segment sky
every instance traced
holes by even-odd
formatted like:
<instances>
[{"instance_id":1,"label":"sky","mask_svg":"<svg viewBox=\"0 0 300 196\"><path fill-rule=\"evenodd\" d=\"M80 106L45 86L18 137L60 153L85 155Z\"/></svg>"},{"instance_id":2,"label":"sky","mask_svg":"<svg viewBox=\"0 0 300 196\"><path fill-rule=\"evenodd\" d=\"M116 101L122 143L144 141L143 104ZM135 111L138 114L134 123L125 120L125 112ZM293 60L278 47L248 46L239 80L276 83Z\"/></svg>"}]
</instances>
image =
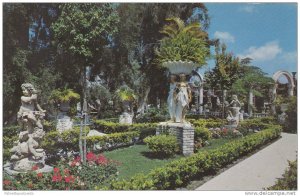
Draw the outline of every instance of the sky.
<instances>
[{"instance_id":1,"label":"sky","mask_svg":"<svg viewBox=\"0 0 300 196\"><path fill-rule=\"evenodd\" d=\"M271 77L276 71L281 70L292 72L297 71L297 3L205 3L211 17L210 24L208 31L210 38L218 38L227 45L227 51L241 58L249 57L253 59L252 65L259 67ZM210 60L208 66L205 70L214 67L214 61Z\"/></svg>"}]
</instances>

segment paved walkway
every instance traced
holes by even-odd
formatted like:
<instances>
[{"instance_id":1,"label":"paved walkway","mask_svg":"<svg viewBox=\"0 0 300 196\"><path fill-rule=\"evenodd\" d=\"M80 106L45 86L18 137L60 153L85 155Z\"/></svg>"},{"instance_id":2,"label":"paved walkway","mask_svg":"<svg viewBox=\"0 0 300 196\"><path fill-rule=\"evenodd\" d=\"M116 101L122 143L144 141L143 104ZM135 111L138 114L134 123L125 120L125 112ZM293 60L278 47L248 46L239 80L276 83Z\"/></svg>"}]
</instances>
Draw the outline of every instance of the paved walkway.
<instances>
[{"instance_id":1,"label":"paved walkway","mask_svg":"<svg viewBox=\"0 0 300 196\"><path fill-rule=\"evenodd\" d=\"M277 178L281 177L288 165L287 159L293 161L296 159L297 144L297 140L298 136L293 134L282 133L282 138L281 138L267 147L244 160L220 174L196 189L197 190L230 190L235 191L242 190L240 191L255 190L262 190L267 187L271 186L275 184Z\"/></svg>"}]
</instances>

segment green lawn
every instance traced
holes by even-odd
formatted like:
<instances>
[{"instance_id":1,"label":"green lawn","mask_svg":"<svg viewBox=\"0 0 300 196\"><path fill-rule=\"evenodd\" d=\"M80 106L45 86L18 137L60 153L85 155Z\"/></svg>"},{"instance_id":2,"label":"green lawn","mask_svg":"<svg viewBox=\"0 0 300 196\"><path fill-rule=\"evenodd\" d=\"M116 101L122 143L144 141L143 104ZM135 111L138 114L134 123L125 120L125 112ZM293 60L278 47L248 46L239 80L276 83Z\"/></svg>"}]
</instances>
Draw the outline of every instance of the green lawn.
<instances>
[{"instance_id":1,"label":"green lawn","mask_svg":"<svg viewBox=\"0 0 300 196\"><path fill-rule=\"evenodd\" d=\"M119 174L119 178L127 179L139 173L144 173L144 174L148 173L153 169L157 167L161 167L170 162L180 158L184 156L178 155L172 158L165 159L153 158L149 152L148 146L140 144L128 147L102 153L108 158L119 162L122 164L118 166ZM202 148L199 150L201 151L210 149L215 148L229 141L234 139L217 139L210 141L210 145Z\"/></svg>"},{"instance_id":2,"label":"green lawn","mask_svg":"<svg viewBox=\"0 0 300 196\"><path fill-rule=\"evenodd\" d=\"M112 151L104 152L103 154L108 158L121 162L121 164L118 169L119 169L119 177L122 178L129 178L133 176L138 173L148 173L151 169L162 166L172 161L181 157L183 156L176 156L172 158L166 159L164 159L152 158L146 145L135 145L125 148L117 149Z\"/></svg>"}]
</instances>

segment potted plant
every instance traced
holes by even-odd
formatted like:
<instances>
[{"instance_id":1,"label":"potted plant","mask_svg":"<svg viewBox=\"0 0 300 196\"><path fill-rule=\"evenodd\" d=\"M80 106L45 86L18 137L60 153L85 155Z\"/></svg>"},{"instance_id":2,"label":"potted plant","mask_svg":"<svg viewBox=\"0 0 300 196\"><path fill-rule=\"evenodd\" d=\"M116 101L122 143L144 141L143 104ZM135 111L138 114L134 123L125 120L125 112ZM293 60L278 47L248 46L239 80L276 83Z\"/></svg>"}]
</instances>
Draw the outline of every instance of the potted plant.
<instances>
[{"instance_id":1,"label":"potted plant","mask_svg":"<svg viewBox=\"0 0 300 196\"><path fill-rule=\"evenodd\" d=\"M196 67L200 67L204 65L209 54L208 36L206 32L202 31L200 23L198 22L191 23L187 25L180 18L172 17L165 20L169 23L164 26L160 32L166 35L160 42L160 47L156 51L157 59L162 66L168 68L171 74L190 74Z\"/></svg>"},{"instance_id":2,"label":"potted plant","mask_svg":"<svg viewBox=\"0 0 300 196\"><path fill-rule=\"evenodd\" d=\"M62 112L68 112L70 109L70 102L72 101L76 101L80 99L80 95L79 94L75 92L71 89L63 88L65 89L57 89L53 90L50 96L50 100L56 102L54 103L59 104L59 107Z\"/></svg>"},{"instance_id":3,"label":"potted plant","mask_svg":"<svg viewBox=\"0 0 300 196\"><path fill-rule=\"evenodd\" d=\"M123 109L125 112L128 111L128 107L130 112L131 104L132 103L136 100L136 96L133 90L126 85L122 85L118 90L117 88L116 94L117 98L122 102L123 108Z\"/></svg>"}]
</instances>

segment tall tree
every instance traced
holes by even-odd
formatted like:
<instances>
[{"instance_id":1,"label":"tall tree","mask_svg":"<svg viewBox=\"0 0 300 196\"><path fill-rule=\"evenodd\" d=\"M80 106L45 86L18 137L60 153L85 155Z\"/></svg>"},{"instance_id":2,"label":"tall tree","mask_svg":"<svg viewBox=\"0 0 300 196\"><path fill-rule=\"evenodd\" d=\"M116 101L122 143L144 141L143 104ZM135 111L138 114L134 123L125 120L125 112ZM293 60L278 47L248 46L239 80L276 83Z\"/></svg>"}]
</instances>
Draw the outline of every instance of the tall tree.
<instances>
[{"instance_id":1,"label":"tall tree","mask_svg":"<svg viewBox=\"0 0 300 196\"><path fill-rule=\"evenodd\" d=\"M239 78L241 73L240 70L240 64L239 59L232 54L227 52L226 49L226 45L224 44L223 43L220 47L220 43L218 39L215 42L215 67L210 71L204 74L207 82L211 89L218 89L222 91L222 95L223 103L225 102L225 91L230 89L235 81ZM223 118L224 116L224 103L223 105Z\"/></svg>"},{"instance_id":2,"label":"tall tree","mask_svg":"<svg viewBox=\"0 0 300 196\"><path fill-rule=\"evenodd\" d=\"M54 20L54 16L49 14L47 11L51 8L55 9L55 5L51 4L24 4L16 3L12 4L6 3L3 6L3 20L4 24L3 33L3 63L3 74L4 114L4 122L10 121L12 122L16 120L15 115L19 105L19 98L21 95L21 90L20 85L25 82L32 82L38 89L43 91L39 97L44 105L47 101L47 97L54 85L57 78L54 73L50 60L50 51L48 46L43 48L39 47L40 43L49 43L49 35L45 36L41 36L41 29L49 29L50 23ZM34 26L39 23L42 26L37 31Z\"/></svg>"},{"instance_id":3,"label":"tall tree","mask_svg":"<svg viewBox=\"0 0 300 196\"><path fill-rule=\"evenodd\" d=\"M103 50L111 44L111 38L117 30L116 25L118 22L118 17L111 4L92 4L88 3L84 4L75 4L64 4L60 5L61 12L59 17L56 22L52 26L52 28L58 49L62 51L62 54L72 58L72 60L68 59L67 58L66 65L73 73L72 77L81 78L81 86L83 102L83 113L87 112L86 77L86 67L89 65L94 65L103 54ZM79 145L80 153L83 161L86 162L86 141L84 138L84 149L82 143L82 125L81 127ZM85 119L85 125L86 123L86 117Z\"/></svg>"},{"instance_id":4,"label":"tall tree","mask_svg":"<svg viewBox=\"0 0 300 196\"><path fill-rule=\"evenodd\" d=\"M159 32L165 23L165 19L169 17L179 17L185 21L192 22L196 20L200 21L206 28L209 24L209 20L206 7L202 4L180 4L152 3L141 3L139 4L119 4L117 10L120 17L120 22L118 25L119 32L114 37L114 43L112 49L107 51L106 58L104 58L100 66L96 67L98 73L103 69L108 73L106 77L107 83L111 83L109 85L114 90L124 82L136 91L138 95L139 109L141 111L149 97L151 103L156 102L156 97L165 99L167 92L167 78L165 74L165 70L158 66L154 60L156 56L154 51L163 35ZM118 78L112 77L116 75L120 76ZM109 65L105 67L102 66L104 64Z\"/></svg>"},{"instance_id":5,"label":"tall tree","mask_svg":"<svg viewBox=\"0 0 300 196\"><path fill-rule=\"evenodd\" d=\"M268 98L269 95L268 95L270 87L274 85L274 83L273 79L267 76L266 75L259 67L253 66L251 64L251 59L247 58L241 60L242 64L240 68L240 72L241 74L240 78L233 83L231 91L241 96L246 102L248 102L248 112L251 117L252 113L252 108L254 107L253 102L253 96L263 97ZM248 97L247 101L244 98Z\"/></svg>"}]
</instances>

